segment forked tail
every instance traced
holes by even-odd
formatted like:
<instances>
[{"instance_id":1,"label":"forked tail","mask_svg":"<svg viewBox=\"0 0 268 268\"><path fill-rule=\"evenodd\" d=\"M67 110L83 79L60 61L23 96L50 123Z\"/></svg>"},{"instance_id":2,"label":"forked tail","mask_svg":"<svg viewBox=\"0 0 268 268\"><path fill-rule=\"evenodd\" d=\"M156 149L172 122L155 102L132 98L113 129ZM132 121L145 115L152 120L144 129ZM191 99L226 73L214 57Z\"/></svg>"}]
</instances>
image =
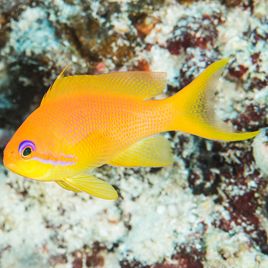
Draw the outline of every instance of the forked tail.
<instances>
[{"instance_id":1,"label":"forked tail","mask_svg":"<svg viewBox=\"0 0 268 268\"><path fill-rule=\"evenodd\" d=\"M255 137L260 131L238 133L231 130L223 123L221 123L216 119L214 110L210 107L214 105L212 96L213 96L215 86L221 73L221 69L227 64L228 60L227 59L223 59L212 64L199 75L196 79L175 95L166 100L171 102L174 116L169 130L177 130L189 133L209 139L216 140L233 141L244 140Z\"/></svg>"}]
</instances>

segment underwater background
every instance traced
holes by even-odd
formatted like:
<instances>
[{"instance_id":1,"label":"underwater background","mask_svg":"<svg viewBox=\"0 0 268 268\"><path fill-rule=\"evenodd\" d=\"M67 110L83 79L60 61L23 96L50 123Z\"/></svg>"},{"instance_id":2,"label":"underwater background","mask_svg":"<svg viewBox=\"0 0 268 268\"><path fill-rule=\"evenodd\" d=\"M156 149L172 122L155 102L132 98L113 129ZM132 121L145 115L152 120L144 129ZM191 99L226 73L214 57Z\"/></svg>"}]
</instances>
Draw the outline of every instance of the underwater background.
<instances>
[{"instance_id":1,"label":"underwater background","mask_svg":"<svg viewBox=\"0 0 268 268\"><path fill-rule=\"evenodd\" d=\"M163 268L241 267L245 268L268 267L268 196L267 187L268 165L268 140L265 133L255 140L231 143L211 141L183 133L170 132L164 135L171 141L175 160L173 166L165 168L118 168L104 166L96 170L97 177L109 180L119 191L121 197L115 202L93 198L86 194L69 192L52 183L43 183L22 178L1 167L0 186L0 268L82 267ZM78 0L0 0L0 138L1 156L6 143L21 123L39 104L43 95L60 72L66 65L70 65L69 74L93 74L131 70L168 72L168 86L163 96L170 96L188 84L209 64L221 58L231 58L218 85L215 106L217 116L239 131L254 130L267 126L268 76L268 0L227 0L217 1L155 0L138 1Z\"/></svg>"}]
</instances>

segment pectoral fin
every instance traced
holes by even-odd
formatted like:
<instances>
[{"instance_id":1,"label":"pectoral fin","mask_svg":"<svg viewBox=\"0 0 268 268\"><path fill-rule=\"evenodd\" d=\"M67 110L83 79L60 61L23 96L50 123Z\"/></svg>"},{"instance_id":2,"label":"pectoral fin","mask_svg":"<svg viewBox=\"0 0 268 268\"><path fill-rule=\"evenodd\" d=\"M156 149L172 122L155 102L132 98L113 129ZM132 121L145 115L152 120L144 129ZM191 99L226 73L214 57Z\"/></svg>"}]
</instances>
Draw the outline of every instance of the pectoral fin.
<instances>
[{"instance_id":1,"label":"pectoral fin","mask_svg":"<svg viewBox=\"0 0 268 268\"><path fill-rule=\"evenodd\" d=\"M63 180L69 186L67 187L72 188L76 190L76 191L80 191L85 192L93 196L104 199L111 200L115 200L119 197L115 189L108 183L102 180L90 175L83 175L81 176Z\"/></svg>"},{"instance_id":2,"label":"pectoral fin","mask_svg":"<svg viewBox=\"0 0 268 268\"><path fill-rule=\"evenodd\" d=\"M135 167L162 167L166 166L171 165L173 161L172 154L170 146L169 141L164 138L165 137L158 135L160 136L155 136L144 139L138 142L131 146L126 150L117 155L113 160L108 163L114 166Z\"/></svg>"}]
</instances>

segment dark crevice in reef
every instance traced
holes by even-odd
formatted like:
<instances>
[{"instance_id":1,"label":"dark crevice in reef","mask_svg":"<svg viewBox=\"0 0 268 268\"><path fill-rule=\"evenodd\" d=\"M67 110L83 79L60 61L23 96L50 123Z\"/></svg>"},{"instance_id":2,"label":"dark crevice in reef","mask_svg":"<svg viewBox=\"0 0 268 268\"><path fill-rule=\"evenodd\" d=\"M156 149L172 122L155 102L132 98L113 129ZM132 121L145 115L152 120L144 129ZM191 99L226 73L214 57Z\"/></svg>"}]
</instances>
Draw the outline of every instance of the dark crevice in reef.
<instances>
[{"instance_id":1,"label":"dark crevice in reef","mask_svg":"<svg viewBox=\"0 0 268 268\"><path fill-rule=\"evenodd\" d=\"M43 78L48 76L48 71L40 71L39 66L41 66L48 63L44 62L44 58L27 58L23 56L19 56L14 62L7 64L7 76L13 78L8 80L1 90L7 89L3 98L9 105L0 107L0 128L17 128L22 122L24 118L39 102L47 89L44 85Z\"/></svg>"}]
</instances>

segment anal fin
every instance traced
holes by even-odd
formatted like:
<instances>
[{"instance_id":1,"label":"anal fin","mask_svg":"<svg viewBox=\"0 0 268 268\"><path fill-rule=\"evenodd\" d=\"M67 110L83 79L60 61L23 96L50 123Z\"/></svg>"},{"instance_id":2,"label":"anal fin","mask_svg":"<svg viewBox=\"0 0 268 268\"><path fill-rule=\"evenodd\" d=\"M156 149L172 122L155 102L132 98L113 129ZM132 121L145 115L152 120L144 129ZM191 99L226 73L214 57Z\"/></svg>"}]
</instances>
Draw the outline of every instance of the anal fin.
<instances>
[{"instance_id":1,"label":"anal fin","mask_svg":"<svg viewBox=\"0 0 268 268\"><path fill-rule=\"evenodd\" d=\"M144 139L132 145L127 149L120 153L113 159L108 164L115 166L134 167L162 167L167 166L172 164L173 160L172 154L169 141L164 138L165 137L158 135L160 136L155 136Z\"/></svg>"}]
</instances>

